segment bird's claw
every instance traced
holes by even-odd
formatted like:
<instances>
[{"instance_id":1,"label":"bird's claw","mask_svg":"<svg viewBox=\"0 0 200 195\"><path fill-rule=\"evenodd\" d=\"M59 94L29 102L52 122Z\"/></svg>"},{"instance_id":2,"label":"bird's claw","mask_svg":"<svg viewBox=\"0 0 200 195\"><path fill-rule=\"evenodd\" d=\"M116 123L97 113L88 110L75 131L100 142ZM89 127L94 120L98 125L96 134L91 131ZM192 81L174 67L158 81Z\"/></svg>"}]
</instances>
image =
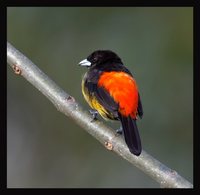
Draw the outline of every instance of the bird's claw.
<instances>
[{"instance_id":1,"label":"bird's claw","mask_svg":"<svg viewBox=\"0 0 200 195\"><path fill-rule=\"evenodd\" d=\"M116 133L120 135L122 135L123 131L123 129L121 125L119 129L116 129Z\"/></svg>"},{"instance_id":2,"label":"bird's claw","mask_svg":"<svg viewBox=\"0 0 200 195\"><path fill-rule=\"evenodd\" d=\"M98 111L94 110L89 110L89 111L92 116L92 121L91 122L95 121L96 119L97 121Z\"/></svg>"}]
</instances>

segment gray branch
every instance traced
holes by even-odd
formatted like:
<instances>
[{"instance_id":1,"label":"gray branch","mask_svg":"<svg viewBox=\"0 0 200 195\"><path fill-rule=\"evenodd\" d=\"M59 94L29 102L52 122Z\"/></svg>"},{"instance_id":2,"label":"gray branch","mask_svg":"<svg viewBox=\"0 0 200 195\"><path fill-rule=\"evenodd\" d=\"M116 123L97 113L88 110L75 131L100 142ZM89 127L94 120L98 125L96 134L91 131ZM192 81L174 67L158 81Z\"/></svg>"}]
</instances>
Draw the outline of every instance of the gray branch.
<instances>
[{"instance_id":1,"label":"gray branch","mask_svg":"<svg viewBox=\"0 0 200 195\"><path fill-rule=\"evenodd\" d=\"M29 59L16 49L9 43L7 43L7 60L8 64L12 67L15 73L22 76L27 80L48 98L55 106L58 110L73 120L105 146L109 150L113 151L140 169L159 183L161 187L168 188L193 188L192 184L182 177L175 171L169 168L154 158L143 150L140 156L138 157L130 153L124 141L121 136L117 135L113 130L105 125L101 122L97 120L92 122L92 117L88 112L83 110L74 97L71 96L64 91L32 62Z\"/></svg>"}]
</instances>

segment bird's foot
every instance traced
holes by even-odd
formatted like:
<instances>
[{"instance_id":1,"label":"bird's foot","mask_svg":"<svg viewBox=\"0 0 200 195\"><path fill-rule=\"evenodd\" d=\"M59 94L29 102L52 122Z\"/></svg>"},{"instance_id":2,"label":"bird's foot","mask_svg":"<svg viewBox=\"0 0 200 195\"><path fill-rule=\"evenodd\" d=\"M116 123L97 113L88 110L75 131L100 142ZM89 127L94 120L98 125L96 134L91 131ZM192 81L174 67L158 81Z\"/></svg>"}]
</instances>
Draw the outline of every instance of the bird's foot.
<instances>
[{"instance_id":1,"label":"bird's foot","mask_svg":"<svg viewBox=\"0 0 200 195\"><path fill-rule=\"evenodd\" d=\"M120 128L116 130L116 133L120 135L122 135L123 131L123 129L121 125Z\"/></svg>"},{"instance_id":2,"label":"bird's foot","mask_svg":"<svg viewBox=\"0 0 200 195\"><path fill-rule=\"evenodd\" d=\"M97 121L98 111L94 110L89 110L89 111L92 116L92 121L91 122L95 121L96 119Z\"/></svg>"}]
</instances>

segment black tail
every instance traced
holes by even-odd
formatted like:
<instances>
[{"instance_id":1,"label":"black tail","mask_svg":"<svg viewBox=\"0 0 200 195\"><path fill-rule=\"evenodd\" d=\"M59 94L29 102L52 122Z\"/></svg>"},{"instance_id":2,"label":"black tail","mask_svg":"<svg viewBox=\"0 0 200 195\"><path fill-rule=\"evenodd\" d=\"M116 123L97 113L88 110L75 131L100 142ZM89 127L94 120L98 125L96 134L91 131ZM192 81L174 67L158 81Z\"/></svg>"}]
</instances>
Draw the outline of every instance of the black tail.
<instances>
[{"instance_id":1,"label":"black tail","mask_svg":"<svg viewBox=\"0 0 200 195\"><path fill-rule=\"evenodd\" d=\"M123 131L125 139L125 141L131 153L138 156L140 155L142 149L141 142L138 130L136 123L136 120L132 119L129 115L128 117L122 116L119 112L119 118L122 124Z\"/></svg>"}]
</instances>

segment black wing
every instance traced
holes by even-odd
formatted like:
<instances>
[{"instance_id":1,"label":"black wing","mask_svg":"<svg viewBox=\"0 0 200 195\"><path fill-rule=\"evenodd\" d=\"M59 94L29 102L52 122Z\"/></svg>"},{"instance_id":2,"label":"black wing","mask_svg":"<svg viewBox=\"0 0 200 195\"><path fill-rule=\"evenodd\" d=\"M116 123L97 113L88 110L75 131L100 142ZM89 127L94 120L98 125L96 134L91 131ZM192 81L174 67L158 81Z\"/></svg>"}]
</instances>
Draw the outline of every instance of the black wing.
<instances>
[{"instance_id":1,"label":"black wing","mask_svg":"<svg viewBox=\"0 0 200 195\"><path fill-rule=\"evenodd\" d=\"M100 104L109 112L113 114L112 115L116 118L118 118L118 110L119 104L114 101L114 100L109 94L103 87L98 87L96 91L95 90L95 95Z\"/></svg>"},{"instance_id":2,"label":"black wing","mask_svg":"<svg viewBox=\"0 0 200 195\"><path fill-rule=\"evenodd\" d=\"M108 114L108 118L114 119L118 119L118 108L119 106L109 94L106 90L106 89L102 87L98 87L96 83L91 82L93 81L88 82L89 81L85 82L85 86L88 90L89 94L90 92L90 97L93 98L95 97L102 106L107 110Z\"/></svg>"},{"instance_id":3,"label":"black wing","mask_svg":"<svg viewBox=\"0 0 200 195\"><path fill-rule=\"evenodd\" d=\"M142 118L143 114L143 109L140 97L139 92L138 95L138 108L137 109L139 117Z\"/></svg>"}]
</instances>

